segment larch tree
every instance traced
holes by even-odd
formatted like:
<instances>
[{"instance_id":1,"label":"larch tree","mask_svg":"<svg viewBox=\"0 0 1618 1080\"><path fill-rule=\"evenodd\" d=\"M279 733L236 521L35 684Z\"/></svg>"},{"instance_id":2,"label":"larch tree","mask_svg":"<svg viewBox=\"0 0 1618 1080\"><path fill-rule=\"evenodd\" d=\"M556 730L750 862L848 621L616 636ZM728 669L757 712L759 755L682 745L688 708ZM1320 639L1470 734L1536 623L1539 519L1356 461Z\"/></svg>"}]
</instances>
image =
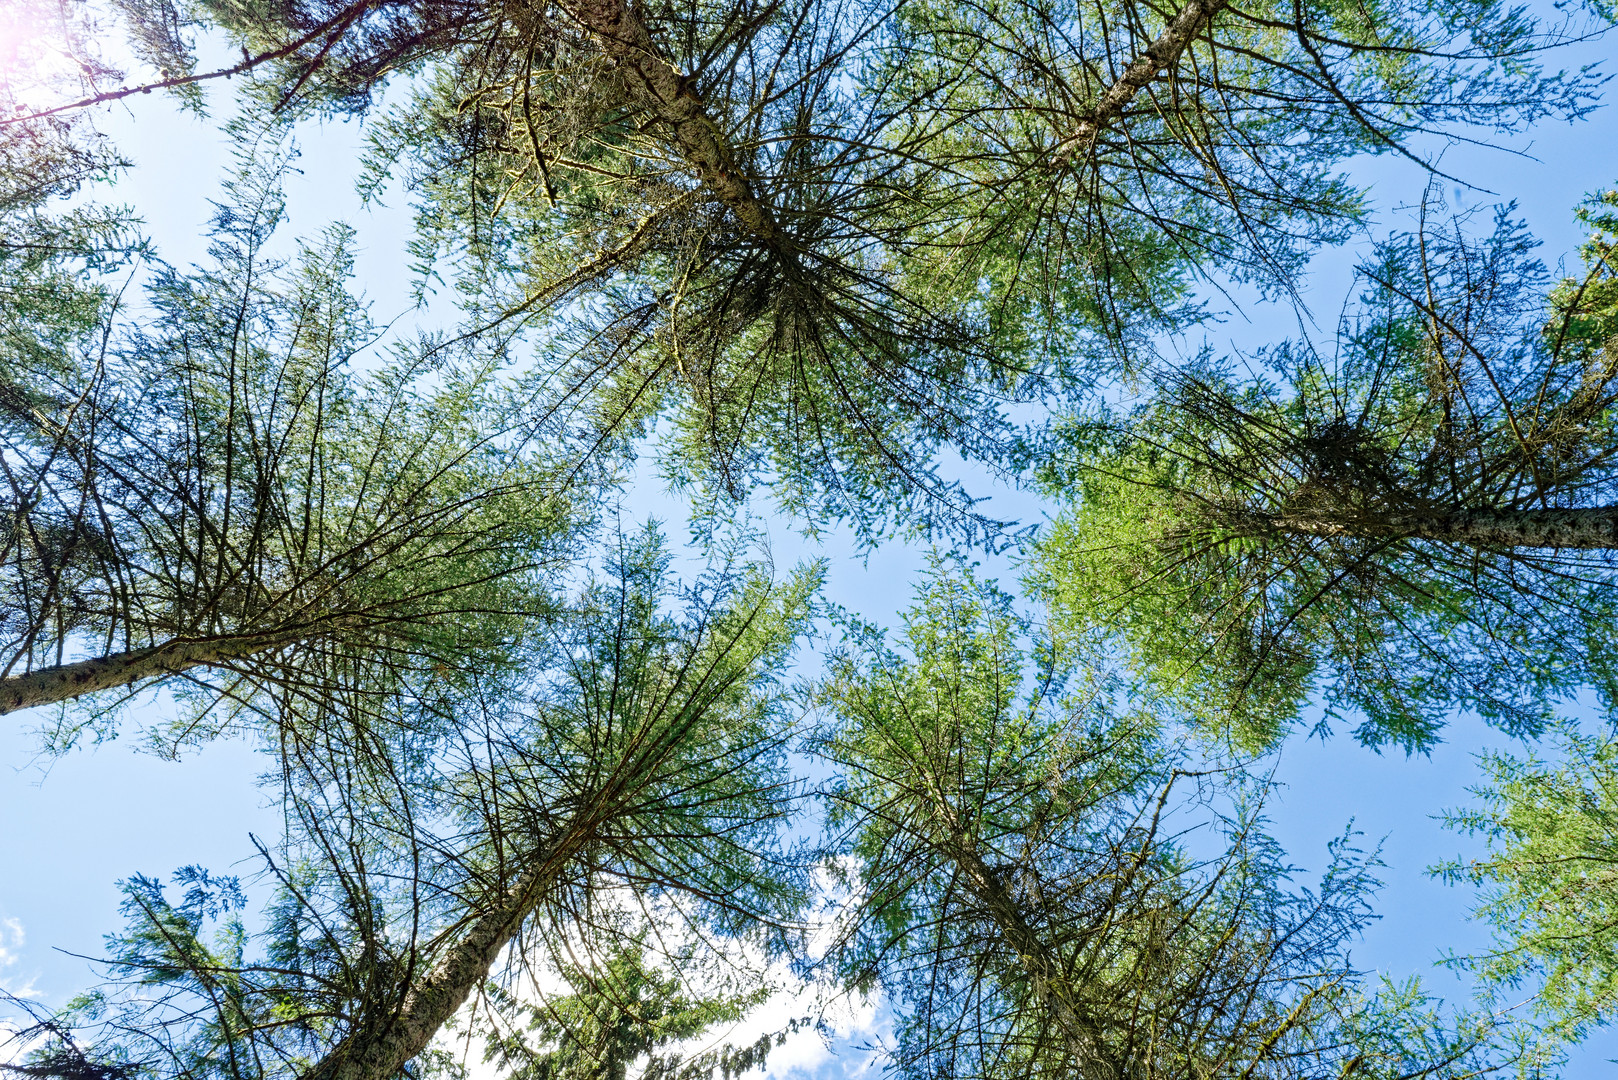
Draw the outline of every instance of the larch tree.
<instances>
[{"instance_id":1,"label":"larch tree","mask_svg":"<svg viewBox=\"0 0 1618 1080\"><path fill-rule=\"evenodd\" d=\"M530 333L545 341L556 403L608 433L672 418L671 474L701 489L735 495L763 478L781 505L812 520L848 518L873 531L907 521L971 523L971 503L935 472L940 449L999 467L1013 438L1006 404L1069 394L1148 347L1149 331L1195 318L1187 290L1198 277L1249 277L1283 291L1310 250L1347 232L1365 208L1340 166L1359 153L1422 153L1420 138L1478 137L1590 108L1596 76L1544 72L1541 54L1572 31L1491 5L1191 4L1161 8L1141 3L943 5L576 2L493 6L448 0L176 5L172 19L222 29L242 45L264 109L380 112L370 180L404 180L419 198L418 254L429 274L443 268L462 289L472 335ZM407 98L392 107L372 105L388 91Z\"/></svg>"},{"instance_id":2,"label":"larch tree","mask_svg":"<svg viewBox=\"0 0 1618 1080\"><path fill-rule=\"evenodd\" d=\"M1581 274L1554 281L1534 253L1536 242L1504 212L1488 238L1468 240L1460 224L1396 237L1362 270L1363 296L1342 322L1330 351L1299 340L1263 351L1246 366L1211 360L1160 375L1134 411L1102 410L1068 420L1044 461L1044 483L1067 504L1038 549L1030 580L1052 602L1075 648L1119 642L1132 656L1143 683L1249 744L1264 744L1286 731L1308 694L1319 688L1329 714L1356 714L1360 740L1418 750L1431 744L1451 708L1471 708L1516 734L1534 734L1549 722L1558 701L1592 685L1609 707L1616 699L1610 590L1617 533L1618 276L1613 261L1618 195L1592 197L1579 214L1591 231Z\"/></svg>"},{"instance_id":3,"label":"larch tree","mask_svg":"<svg viewBox=\"0 0 1618 1080\"><path fill-rule=\"evenodd\" d=\"M1529 995L1529 1006L1552 1036L1576 1042L1610 1021L1618 1012L1618 882L1613 868L1618 859L1618 746L1607 733L1581 732L1574 723L1562 723L1544 748L1516 754L1495 751L1481 755L1484 778L1471 791L1477 802L1445 814L1447 826L1485 842L1483 853L1444 861L1431 869L1450 883L1477 888L1476 915L1495 932L1490 948L1467 955L1451 954L1447 962L1474 975L1500 1001Z\"/></svg>"},{"instance_id":4,"label":"larch tree","mask_svg":"<svg viewBox=\"0 0 1618 1080\"><path fill-rule=\"evenodd\" d=\"M1438 1018L1417 989L1368 988L1346 953L1368 916L1373 864L1343 842L1316 892L1290 886L1290 869L1259 827L1263 791L1239 769L1203 761L1148 711L1113 711L1115 687L1097 673L1054 667L1048 645L1031 644L1009 598L959 570L936 570L904 618L901 647L856 623L824 689L824 750L841 771L829 794L832 824L848 839L852 887L860 891L834 957L852 983L881 986L901 1006L894 1066L904 1077L1074 1077L1103 1080L1197 1077L1470 1076L1507 1066L1516 1051L1488 1017Z\"/></svg>"},{"instance_id":5,"label":"larch tree","mask_svg":"<svg viewBox=\"0 0 1618 1080\"><path fill-rule=\"evenodd\" d=\"M1489 1018L1438 1016L1418 990L1368 989L1345 951L1369 913L1370 867L1344 848L1317 893L1298 888L1256 818L1264 787L1170 744L1151 710L1163 702L1262 743L1286 725L1315 672L1344 673L1332 699L1372 714L1365 738L1423 745L1440 704L1481 702L1525 731L1543 719L1523 697L1572 685L1561 669L1500 667L1598 624L1601 563L1498 542L1503 512L1566 514L1606 484L1611 243L1598 235L1589 278L1551 290L1551 331L1520 236L1475 247L1424 233L1384 258L1340 371L1301 349L1278 352L1286 386L1246 388L1211 367L1163 374L1159 399L1125 422L1083 414L1100 379L1151 373L1151 335L1199 320L1196 286L1240 281L1285 296L1310 253L1362 224L1368 204L1343 171L1361 153L1406 154L1431 170L1435 146L1588 112L1601 76L1546 72L1545 53L1575 29L1488 2L904 3L377 0L120 0L150 83L15 106L6 132L67 131L86 107L162 87L197 105L207 78L249 75L233 130L250 145L217 213L209 265L184 272L155 263L127 300L86 273L58 322L23 319L29 367L1 373L0 710L165 687L190 704L165 749L245 719L272 743L288 834L262 851L271 904L252 930L238 884L188 868L178 903L151 877L126 881L128 928L109 939L108 982L45 1023L29 1068L38 1077L385 1080L456 1068L438 1042L453 1022L523 1080L648 1070L676 1080L758 1063L747 1050L679 1065L659 1051L751 998L685 998L634 953L650 929L778 953L796 940L811 860L786 842L798 780L783 672L810 616L811 573L775 588L763 572L719 571L682 606L657 541L632 542L570 602L601 479L654 428L666 436L666 475L720 508L761 485L801 524L850 521L868 540L894 527L995 530L938 464L947 452L1006 471L1026 462L1012 408L1032 402L1082 411L1046 478L1077 501L1042 549L1038 585L1058 607L1060 640L1031 659L1005 597L941 574L907 625L906 656L856 626L819 700L830 719L813 746L842 772L828 798L858 903L834 954L840 976L903 1005L896 1069L911 1077L1456 1076L1542 1060ZM280 262L279 124L342 113L375 121L362 183L377 198L399 183L415 201L419 293L446 287L461 324L385 354L352 280L352 236L339 228ZM1143 678L1116 686L1077 659L1097 634L1130 645ZM1413 554L1376 574L1388 619L1338 586L1399 544ZM1427 515L1397 537L1358 492L1374 482ZM223 32L242 61L199 72L186 34ZM1436 526L1437 493L1471 497L1497 524ZM1501 606L1476 581L1507 581L1540 609ZM575 993L518 987L549 960ZM31 271L94 269L83 245ZM1431 635L1456 625L1478 633L1446 653ZM1215 850L1176 826L1201 814ZM1138 711L1110 699L1143 688Z\"/></svg>"},{"instance_id":6,"label":"larch tree","mask_svg":"<svg viewBox=\"0 0 1618 1080\"><path fill-rule=\"evenodd\" d=\"M195 705L166 740L191 738L264 709L277 692L317 697L353 690L384 696L401 680L448 677L502 661L503 642L554 607L549 584L570 562L592 509L593 477L562 451L566 437L546 427L497 353L450 349L428 338L387 349L351 285L354 240L342 226L301 245L291 261L274 255L270 239L284 212L279 180L288 163L285 131L259 131L237 124L238 168L214 214L210 264L184 272L151 260L139 299L104 297L59 341L37 334L0 378L5 528L0 534L0 712L86 698L63 732L131 693L164 684Z\"/></svg>"},{"instance_id":7,"label":"larch tree","mask_svg":"<svg viewBox=\"0 0 1618 1080\"><path fill-rule=\"evenodd\" d=\"M673 963L684 956L693 972L728 941L773 954L795 939L809 863L783 839L799 786L784 760L795 719L779 682L784 663L805 625L816 574L811 569L777 584L758 566L719 566L682 594L673 582L660 536L651 531L624 540L570 610L528 640L530 666L519 679L490 676L478 690L394 698L398 709L453 712L457 735L427 744L418 734L432 724L402 719L384 732L390 753L352 752L315 740L284 750L275 783L287 807L288 835L275 849L261 848L269 902L257 931L247 929L241 885L192 866L176 874L177 900L153 877L125 881L127 929L108 938L107 983L67 1007L34 1057L48 1062L71 1045L84 1061L120 1062L142 1076L386 1080L446 1063L439 1035L457 1014L469 1037L514 1076L599 1074L575 1061L597 1053L621 1065L729 1016L758 997L756 983L729 992L692 984L686 997L644 967L648 933ZM647 1010L660 1001L667 1024L648 1014L610 1021L613 996L631 992L629 959L640 966ZM756 1063L766 1049L754 1046L687 1061L691 1077ZM561 1030L581 1039L598 1019L612 1027L586 1045L547 1045ZM598 968L608 985L591 988L584 976ZM330 722L297 731L347 730Z\"/></svg>"}]
</instances>

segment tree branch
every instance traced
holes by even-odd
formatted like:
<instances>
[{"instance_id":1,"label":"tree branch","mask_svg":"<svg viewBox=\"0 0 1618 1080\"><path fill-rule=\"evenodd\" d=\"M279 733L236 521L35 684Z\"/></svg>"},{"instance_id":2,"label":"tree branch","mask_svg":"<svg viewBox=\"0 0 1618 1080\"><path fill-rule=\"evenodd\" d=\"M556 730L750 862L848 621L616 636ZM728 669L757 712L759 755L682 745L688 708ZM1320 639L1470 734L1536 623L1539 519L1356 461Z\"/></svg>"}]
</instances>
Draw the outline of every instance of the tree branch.
<instances>
[{"instance_id":1,"label":"tree branch","mask_svg":"<svg viewBox=\"0 0 1618 1080\"><path fill-rule=\"evenodd\" d=\"M302 625L268 632L197 639L175 639L158 646L134 650L49 667L0 680L0 715L31 707L59 703L91 693L130 685L145 679L177 674L199 666L220 665L289 644L310 640L326 630Z\"/></svg>"},{"instance_id":2,"label":"tree branch","mask_svg":"<svg viewBox=\"0 0 1618 1080\"><path fill-rule=\"evenodd\" d=\"M0 119L0 127L23 123L79 109L119 100L137 94L148 94L155 90L172 89L223 77L227 78L247 72L263 64L289 56L324 35L330 34L334 39L364 12L371 0L358 0L343 11L292 42L277 49L246 57L234 66L205 73L172 78L98 94L76 101L36 112Z\"/></svg>"},{"instance_id":3,"label":"tree branch","mask_svg":"<svg viewBox=\"0 0 1618 1080\"><path fill-rule=\"evenodd\" d=\"M302 1076L302 1080L386 1080L403 1074L404 1067L426 1049L431 1040L489 974L501 951L515 938L524 920L532 913L564 866L588 840L592 830L585 814L552 843L497 902L465 930L431 972L406 994L403 1004L375 1028L352 1032Z\"/></svg>"},{"instance_id":4,"label":"tree branch","mask_svg":"<svg viewBox=\"0 0 1618 1080\"><path fill-rule=\"evenodd\" d=\"M1282 533L1333 538L1404 538L1434 541L1484 549L1549 549L1618 550L1618 505L1591 508L1537 509L1493 508L1379 515L1350 510L1341 514L1272 514L1243 510L1221 515L1223 523L1239 532L1255 535Z\"/></svg>"},{"instance_id":5,"label":"tree branch","mask_svg":"<svg viewBox=\"0 0 1618 1080\"><path fill-rule=\"evenodd\" d=\"M563 8L601 42L604 52L617 62L635 104L650 111L655 118L670 129L675 144L703 184L732 212L739 223L767 247L795 264L792 243L769 208L757 196L719 125L709 116L687 77L662 57L652 41L648 28L625 0L564 0Z\"/></svg>"},{"instance_id":6,"label":"tree branch","mask_svg":"<svg viewBox=\"0 0 1618 1080\"><path fill-rule=\"evenodd\" d=\"M1072 134L1062 140L1052 152L1052 166L1064 165L1082 145L1089 143L1104 129L1113 123L1138 92L1175 63L1188 45L1217 12L1227 6L1228 0L1190 0L1141 55L1132 62L1114 84L1108 88L1089 115L1081 119Z\"/></svg>"}]
</instances>

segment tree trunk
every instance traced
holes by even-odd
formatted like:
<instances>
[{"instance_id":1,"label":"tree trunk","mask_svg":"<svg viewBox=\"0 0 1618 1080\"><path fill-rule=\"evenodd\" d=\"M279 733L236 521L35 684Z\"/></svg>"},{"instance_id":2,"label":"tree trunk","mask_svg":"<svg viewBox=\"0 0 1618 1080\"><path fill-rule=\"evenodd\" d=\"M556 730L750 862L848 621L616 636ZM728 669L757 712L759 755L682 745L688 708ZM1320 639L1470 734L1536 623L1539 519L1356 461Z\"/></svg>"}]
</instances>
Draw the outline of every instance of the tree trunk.
<instances>
[{"instance_id":1,"label":"tree trunk","mask_svg":"<svg viewBox=\"0 0 1618 1080\"><path fill-rule=\"evenodd\" d=\"M487 977L503 949L516 938L524 920L533 912L568 861L583 847L591 831L583 819L577 819L495 904L463 931L436 966L407 992L398 1008L390 1015L351 1033L303 1075L303 1080L391 1080L425 1050L437 1033Z\"/></svg>"},{"instance_id":2,"label":"tree trunk","mask_svg":"<svg viewBox=\"0 0 1618 1080\"><path fill-rule=\"evenodd\" d=\"M600 42L604 52L618 62L634 104L647 109L671 131L674 143L698 177L753 236L784 258L796 262L788 239L769 208L758 199L718 124L707 114L689 79L663 58L644 23L625 0L564 0L562 7Z\"/></svg>"},{"instance_id":3,"label":"tree trunk","mask_svg":"<svg viewBox=\"0 0 1618 1080\"><path fill-rule=\"evenodd\" d=\"M1033 985L1037 1001L1052 1014L1064 1037L1068 1053L1087 1080L1111 1080L1123 1074L1107 1054L1098 1026L1072 998L1071 990L1058 964L1027 920L1006 886L987 866L965 837L952 836L947 853L964 875L976 900L986 908L998 931L1015 952Z\"/></svg>"},{"instance_id":4,"label":"tree trunk","mask_svg":"<svg viewBox=\"0 0 1618 1080\"><path fill-rule=\"evenodd\" d=\"M1226 6L1227 0L1190 0L1140 56L1133 61L1103 95L1089 115L1080 120L1074 131L1059 143L1052 156L1052 165L1065 164L1076 152L1117 119L1139 91L1173 65L1197 34L1217 12Z\"/></svg>"},{"instance_id":5,"label":"tree trunk","mask_svg":"<svg viewBox=\"0 0 1618 1080\"><path fill-rule=\"evenodd\" d=\"M161 645L73 662L0 679L0 715L29 707L59 703L93 692L127 686L141 680L176 674L195 667L226 664L245 657L316 636L320 631L305 629L202 639L175 639Z\"/></svg>"},{"instance_id":6,"label":"tree trunk","mask_svg":"<svg viewBox=\"0 0 1618 1080\"><path fill-rule=\"evenodd\" d=\"M1418 516L1396 519L1397 525L1413 537L1485 548L1618 549L1618 507L1599 507L1587 509L1481 510L1442 515Z\"/></svg>"},{"instance_id":7,"label":"tree trunk","mask_svg":"<svg viewBox=\"0 0 1618 1080\"><path fill-rule=\"evenodd\" d=\"M1053 1015L1071 1060L1083 1069L1086 1080L1113 1080L1123 1073L1107 1055L1100 1028L1075 1000L1058 961L1050 953L999 876L988 867L929 772L923 767L917 770L934 812L947 835L938 846L964 877L974 898L985 908L998 933L1013 950L1032 983L1037 1002Z\"/></svg>"},{"instance_id":8,"label":"tree trunk","mask_svg":"<svg viewBox=\"0 0 1618 1080\"><path fill-rule=\"evenodd\" d=\"M1241 531L1261 535L1279 532L1327 537L1406 538L1427 540L1486 549L1545 549L1618 550L1618 506L1572 509L1490 509L1379 516L1358 513L1330 514L1262 514L1244 511L1229 516L1228 523Z\"/></svg>"}]
</instances>

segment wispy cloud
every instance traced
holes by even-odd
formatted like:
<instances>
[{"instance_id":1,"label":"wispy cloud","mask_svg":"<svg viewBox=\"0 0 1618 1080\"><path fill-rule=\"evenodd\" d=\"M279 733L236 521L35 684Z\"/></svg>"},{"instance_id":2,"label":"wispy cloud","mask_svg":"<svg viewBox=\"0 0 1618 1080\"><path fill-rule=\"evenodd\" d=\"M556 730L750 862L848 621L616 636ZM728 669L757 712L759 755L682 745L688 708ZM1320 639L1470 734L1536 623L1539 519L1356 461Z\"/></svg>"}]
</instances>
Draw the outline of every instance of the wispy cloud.
<instances>
[{"instance_id":1,"label":"wispy cloud","mask_svg":"<svg viewBox=\"0 0 1618 1080\"><path fill-rule=\"evenodd\" d=\"M0 990L21 998L39 996L33 987L32 976L19 986L16 981L18 977L14 969L20 964L26 939L25 931L21 921L13 917L2 917L0 921Z\"/></svg>"}]
</instances>

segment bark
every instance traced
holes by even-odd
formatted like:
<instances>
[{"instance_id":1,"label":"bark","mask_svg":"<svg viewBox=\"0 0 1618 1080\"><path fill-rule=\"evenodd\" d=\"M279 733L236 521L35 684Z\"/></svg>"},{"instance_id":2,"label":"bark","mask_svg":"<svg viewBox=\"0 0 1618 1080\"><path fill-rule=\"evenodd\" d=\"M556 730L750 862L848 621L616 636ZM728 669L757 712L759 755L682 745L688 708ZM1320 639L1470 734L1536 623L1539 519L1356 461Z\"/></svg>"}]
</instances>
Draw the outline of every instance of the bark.
<instances>
[{"instance_id":1,"label":"bark","mask_svg":"<svg viewBox=\"0 0 1618 1080\"><path fill-rule=\"evenodd\" d=\"M1064 164L1079 150L1115 121L1138 93L1142 89L1175 63L1190 43L1215 14L1227 5L1227 0L1190 0L1140 56L1128 65L1121 76L1102 96L1092 111L1079 122L1074 131L1060 142L1053 152L1052 161L1054 165Z\"/></svg>"},{"instance_id":2,"label":"bark","mask_svg":"<svg viewBox=\"0 0 1618 1080\"><path fill-rule=\"evenodd\" d=\"M1058 959L1051 954L1002 880L984 861L931 776L922 770L921 777L934 811L947 830L947 837L940 846L964 877L974 898L987 912L998 933L1017 955L1020 963L1032 982L1037 1002L1051 1013L1064 1039L1069 1057L1084 1070L1084 1077L1107 1080L1123 1075L1115 1062L1107 1056L1099 1026L1073 998L1071 988Z\"/></svg>"},{"instance_id":3,"label":"bark","mask_svg":"<svg viewBox=\"0 0 1618 1080\"><path fill-rule=\"evenodd\" d=\"M671 134L673 142L702 183L712 191L747 231L778 254L793 259L792 245L769 208L757 196L719 125L707 113L688 78L662 57L644 23L625 0L564 0L564 9L600 42L605 54L617 62L634 105L647 109Z\"/></svg>"},{"instance_id":4,"label":"bark","mask_svg":"<svg viewBox=\"0 0 1618 1080\"><path fill-rule=\"evenodd\" d=\"M582 801L567 827L559 831L508 889L492 898L482 913L451 942L440 960L408 989L396 1010L382 1018L362 1018L353 1031L302 1076L301 1080L397 1080L407 1064L425 1051L438 1032L486 979L503 950L516 939L524 922L534 913L568 866L620 811L629 796L640 791L674 744L666 741L661 751L635 760L620 761L606 785Z\"/></svg>"},{"instance_id":5,"label":"bark","mask_svg":"<svg viewBox=\"0 0 1618 1080\"><path fill-rule=\"evenodd\" d=\"M348 1036L303 1075L303 1080L391 1080L426 1049L437 1033L488 976L503 949L515 939L524 921L531 915L563 869L588 840L590 829L576 821L494 904L464 930L430 972L409 990L398 1009L379 1023L363 1027Z\"/></svg>"},{"instance_id":6,"label":"bark","mask_svg":"<svg viewBox=\"0 0 1618 1080\"><path fill-rule=\"evenodd\" d=\"M1485 510L1407 519L1402 523L1413 537L1487 548L1618 549L1618 506L1583 509L1515 510Z\"/></svg>"},{"instance_id":7,"label":"bark","mask_svg":"<svg viewBox=\"0 0 1618 1080\"><path fill-rule=\"evenodd\" d=\"M968 840L953 837L948 853L965 877L975 898L988 912L1001 936L1011 946L1032 982L1038 1002L1051 1013L1066 1042L1069 1055L1082 1069L1083 1077L1105 1080L1122 1075L1118 1067L1106 1054L1099 1027L1072 998L1071 989L1056 958L1051 955L1003 882L983 861Z\"/></svg>"},{"instance_id":8,"label":"bark","mask_svg":"<svg viewBox=\"0 0 1618 1080\"><path fill-rule=\"evenodd\" d=\"M1339 515L1264 514L1244 511L1230 516L1227 522L1241 531L1261 535L1287 533L1327 537L1358 538L1421 539L1486 549L1545 549L1618 550L1618 506L1572 509L1488 509L1377 516L1358 513Z\"/></svg>"},{"instance_id":9,"label":"bark","mask_svg":"<svg viewBox=\"0 0 1618 1080\"><path fill-rule=\"evenodd\" d=\"M262 652L316 636L307 627L299 630L198 639L175 639L160 645L59 665L0 679L0 715L29 707L59 703L99 691L127 686L142 680L176 674L196 667L225 665Z\"/></svg>"}]
</instances>

